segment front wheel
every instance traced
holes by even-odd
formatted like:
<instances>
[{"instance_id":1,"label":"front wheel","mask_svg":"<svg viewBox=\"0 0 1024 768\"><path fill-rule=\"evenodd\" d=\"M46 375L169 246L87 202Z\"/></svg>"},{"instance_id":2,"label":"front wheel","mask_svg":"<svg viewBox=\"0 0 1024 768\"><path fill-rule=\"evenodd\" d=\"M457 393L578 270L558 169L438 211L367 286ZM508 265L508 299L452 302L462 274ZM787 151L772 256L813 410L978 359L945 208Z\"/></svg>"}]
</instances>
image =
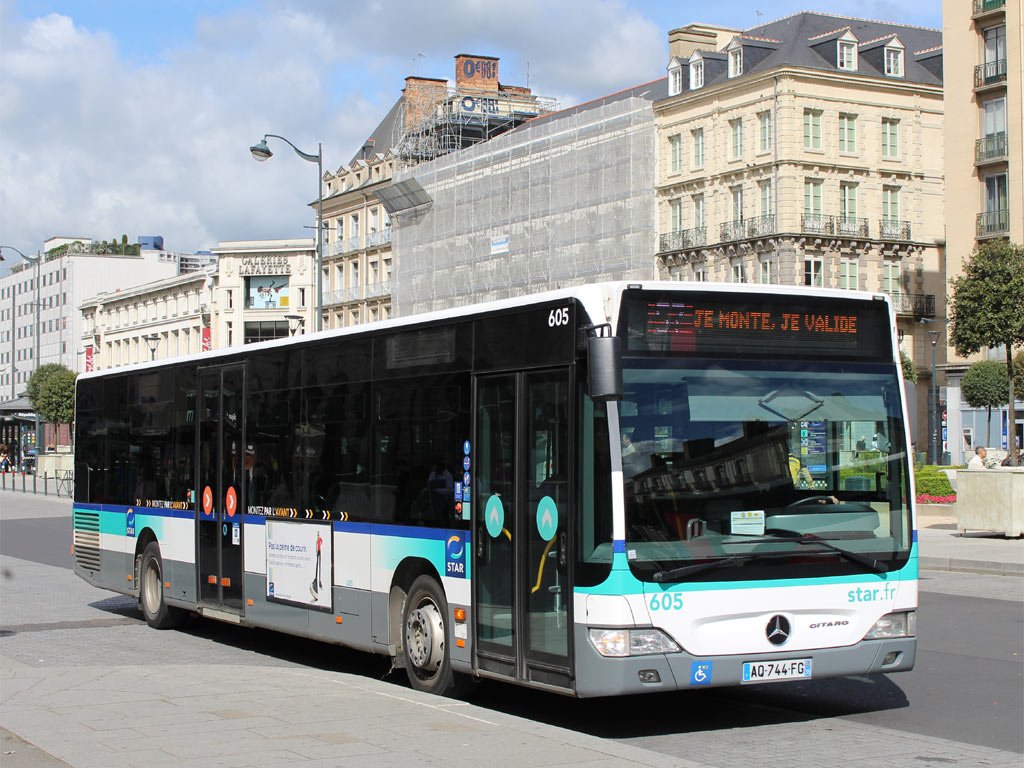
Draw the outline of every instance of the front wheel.
<instances>
[{"instance_id":1,"label":"front wheel","mask_svg":"<svg viewBox=\"0 0 1024 768\"><path fill-rule=\"evenodd\" d=\"M185 612L181 609L168 606L164 598L164 586L162 562L159 546L155 541L151 541L143 551L139 574L139 599L141 608L147 623L152 627L158 629L168 629L180 625L185 617Z\"/></svg>"},{"instance_id":2,"label":"front wheel","mask_svg":"<svg viewBox=\"0 0 1024 768\"><path fill-rule=\"evenodd\" d=\"M448 645L449 637L447 631L448 606L442 590L435 579L428 576L420 576L413 582L407 597L403 614L403 651L406 669L412 688L441 696L458 696L465 692L466 682L462 675L456 675L452 670Z\"/></svg>"}]
</instances>

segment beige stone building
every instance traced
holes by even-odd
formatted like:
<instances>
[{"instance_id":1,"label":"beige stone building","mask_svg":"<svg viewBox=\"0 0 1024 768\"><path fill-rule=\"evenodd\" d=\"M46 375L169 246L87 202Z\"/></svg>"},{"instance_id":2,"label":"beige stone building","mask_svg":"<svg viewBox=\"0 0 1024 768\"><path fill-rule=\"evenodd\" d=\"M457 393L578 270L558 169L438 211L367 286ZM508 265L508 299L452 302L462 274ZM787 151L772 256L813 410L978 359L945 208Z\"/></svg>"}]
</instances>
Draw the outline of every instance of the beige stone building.
<instances>
[{"instance_id":1,"label":"beige stone building","mask_svg":"<svg viewBox=\"0 0 1024 768\"><path fill-rule=\"evenodd\" d=\"M945 156L947 265L949 278L961 274L963 263L979 244L993 238L1009 238L1013 243L1024 244L1024 58L1024 20L1020 0L943 0L943 17L946 152ZM951 347L945 370L948 447L953 463L964 463L975 443L1005 448L1004 414L993 415L993 431L987 435L987 412L968 408L960 396L960 379L969 363L988 357L1004 359L1003 350L987 350L969 360L958 357ZM1017 435L1024 433L1024 416L1015 417Z\"/></svg>"},{"instance_id":2,"label":"beige stone building","mask_svg":"<svg viewBox=\"0 0 1024 768\"><path fill-rule=\"evenodd\" d=\"M223 242L211 250L218 256L217 279L213 287L213 348L221 348L285 337L293 333L315 331L315 240L302 238L282 240L234 241Z\"/></svg>"},{"instance_id":3,"label":"beige stone building","mask_svg":"<svg viewBox=\"0 0 1024 768\"><path fill-rule=\"evenodd\" d=\"M894 298L902 348L915 361L919 374L917 450L927 448L927 399L930 383L931 347L927 323L944 313L943 107L941 35L934 30L812 13L801 13L745 31L694 25L670 31L669 96L655 104L659 157L656 199L659 217L659 265L664 278L816 286L884 292Z\"/></svg>"},{"instance_id":4,"label":"beige stone building","mask_svg":"<svg viewBox=\"0 0 1024 768\"><path fill-rule=\"evenodd\" d=\"M79 304L82 321L81 347L84 355L82 370L102 370L152 360L196 354L211 347L211 312L216 271L211 267L206 270L175 276L125 289L98 293Z\"/></svg>"},{"instance_id":5,"label":"beige stone building","mask_svg":"<svg viewBox=\"0 0 1024 768\"><path fill-rule=\"evenodd\" d=\"M324 328L332 328L349 326L385 319L390 316L392 256L390 216L373 192L391 184L395 158L393 152L373 153L369 143L364 149L365 157L358 157L335 172L325 174L324 222L325 234L322 284L324 300Z\"/></svg>"},{"instance_id":6,"label":"beige stone building","mask_svg":"<svg viewBox=\"0 0 1024 768\"><path fill-rule=\"evenodd\" d=\"M203 352L313 331L315 316L315 252L314 239L221 242L213 251L218 262L201 270L91 296L78 305L82 319L81 346L83 358L81 370L101 370L143 362L199 354Z\"/></svg>"}]
</instances>

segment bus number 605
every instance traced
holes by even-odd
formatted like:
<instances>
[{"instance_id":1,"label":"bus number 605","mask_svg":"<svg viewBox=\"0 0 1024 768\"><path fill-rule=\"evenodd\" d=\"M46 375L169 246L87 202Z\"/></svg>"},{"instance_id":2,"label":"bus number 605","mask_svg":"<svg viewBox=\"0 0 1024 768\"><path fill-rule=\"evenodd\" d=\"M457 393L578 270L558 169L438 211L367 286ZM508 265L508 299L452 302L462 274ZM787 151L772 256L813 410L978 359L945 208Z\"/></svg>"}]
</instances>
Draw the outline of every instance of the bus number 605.
<instances>
[{"instance_id":1,"label":"bus number 605","mask_svg":"<svg viewBox=\"0 0 1024 768\"><path fill-rule=\"evenodd\" d=\"M565 326L569 324L569 309L567 308L554 309L549 313L548 320L549 327Z\"/></svg>"}]
</instances>

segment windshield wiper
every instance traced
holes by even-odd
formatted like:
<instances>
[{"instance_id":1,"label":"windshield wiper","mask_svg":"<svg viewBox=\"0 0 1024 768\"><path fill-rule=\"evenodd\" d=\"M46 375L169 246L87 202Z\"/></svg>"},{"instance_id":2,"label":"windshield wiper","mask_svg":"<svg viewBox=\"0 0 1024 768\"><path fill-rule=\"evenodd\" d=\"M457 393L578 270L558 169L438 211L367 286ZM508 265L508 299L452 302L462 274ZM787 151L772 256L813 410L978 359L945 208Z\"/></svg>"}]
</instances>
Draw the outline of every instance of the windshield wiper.
<instances>
[{"instance_id":1,"label":"windshield wiper","mask_svg":"<svg viewBox=\"0 0 1024 768\"><path fill-rule=\"evenodd\" d=\"M675 581L683 577L696 574L726 566L736 566L759 559L770 559L793 556L793 552L762 552L722 557L712 560L680 567L669 570L661 570L654 573L652 577L655 582L660 583Z\"/></svg>"},{"instance_id":2,"label":"windshield wiper","mask_svg":"<svg viewBox=\"0 0 1024 768\"><path fill-rule=\"evenodd\" d=\"M837 554L844 559L858 564L870 570L880 573L886 572L887 568L884 563L856 552L844 549L814 534L784 529L771 529L779 535L772 536L770 540L792 542L802 544L815 544Z\"/></svg>"},{"instance_id":3,"label":"windshield wiper","mask_svg":"<svg viewBox=\"0 0 1024 768\"><path fill-rule=\"evenodd\" d=\"M734 567L760 559L774 559L794 556L794 552L785 552L773 551L729 556L668 570L659 570L653 574L652 578L655 583L664 583L723 567ZM884 563L864 555L841 548L817 536L784 529L773 529L779 534L751 541L750 543L760 543L765 541L798 543L802 545L811 544L821 546L825 551L807 554L825 554L834 553L845 559L878 573L885 573L888 569Z\"/></svg>"}]
</instances>

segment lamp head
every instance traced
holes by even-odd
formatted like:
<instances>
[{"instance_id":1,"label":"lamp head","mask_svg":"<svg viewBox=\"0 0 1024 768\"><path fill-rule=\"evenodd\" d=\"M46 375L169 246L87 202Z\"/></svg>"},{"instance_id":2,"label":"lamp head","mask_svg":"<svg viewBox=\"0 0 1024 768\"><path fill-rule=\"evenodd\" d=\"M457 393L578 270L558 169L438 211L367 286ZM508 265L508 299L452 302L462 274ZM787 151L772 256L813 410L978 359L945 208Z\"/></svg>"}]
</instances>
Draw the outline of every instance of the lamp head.
<instances>
[{"instance_id":1,"label":"lamp head","mask_svg":"<svg viewBox=\"0 0 1024 768\"><path fill-rule=\"evenodd\" d=\"M254 159L258 161L265 161L272 157L273 154L266 142L265 136L259 143L251 146L250 151Z\"/></svg>"}]
</instances>

